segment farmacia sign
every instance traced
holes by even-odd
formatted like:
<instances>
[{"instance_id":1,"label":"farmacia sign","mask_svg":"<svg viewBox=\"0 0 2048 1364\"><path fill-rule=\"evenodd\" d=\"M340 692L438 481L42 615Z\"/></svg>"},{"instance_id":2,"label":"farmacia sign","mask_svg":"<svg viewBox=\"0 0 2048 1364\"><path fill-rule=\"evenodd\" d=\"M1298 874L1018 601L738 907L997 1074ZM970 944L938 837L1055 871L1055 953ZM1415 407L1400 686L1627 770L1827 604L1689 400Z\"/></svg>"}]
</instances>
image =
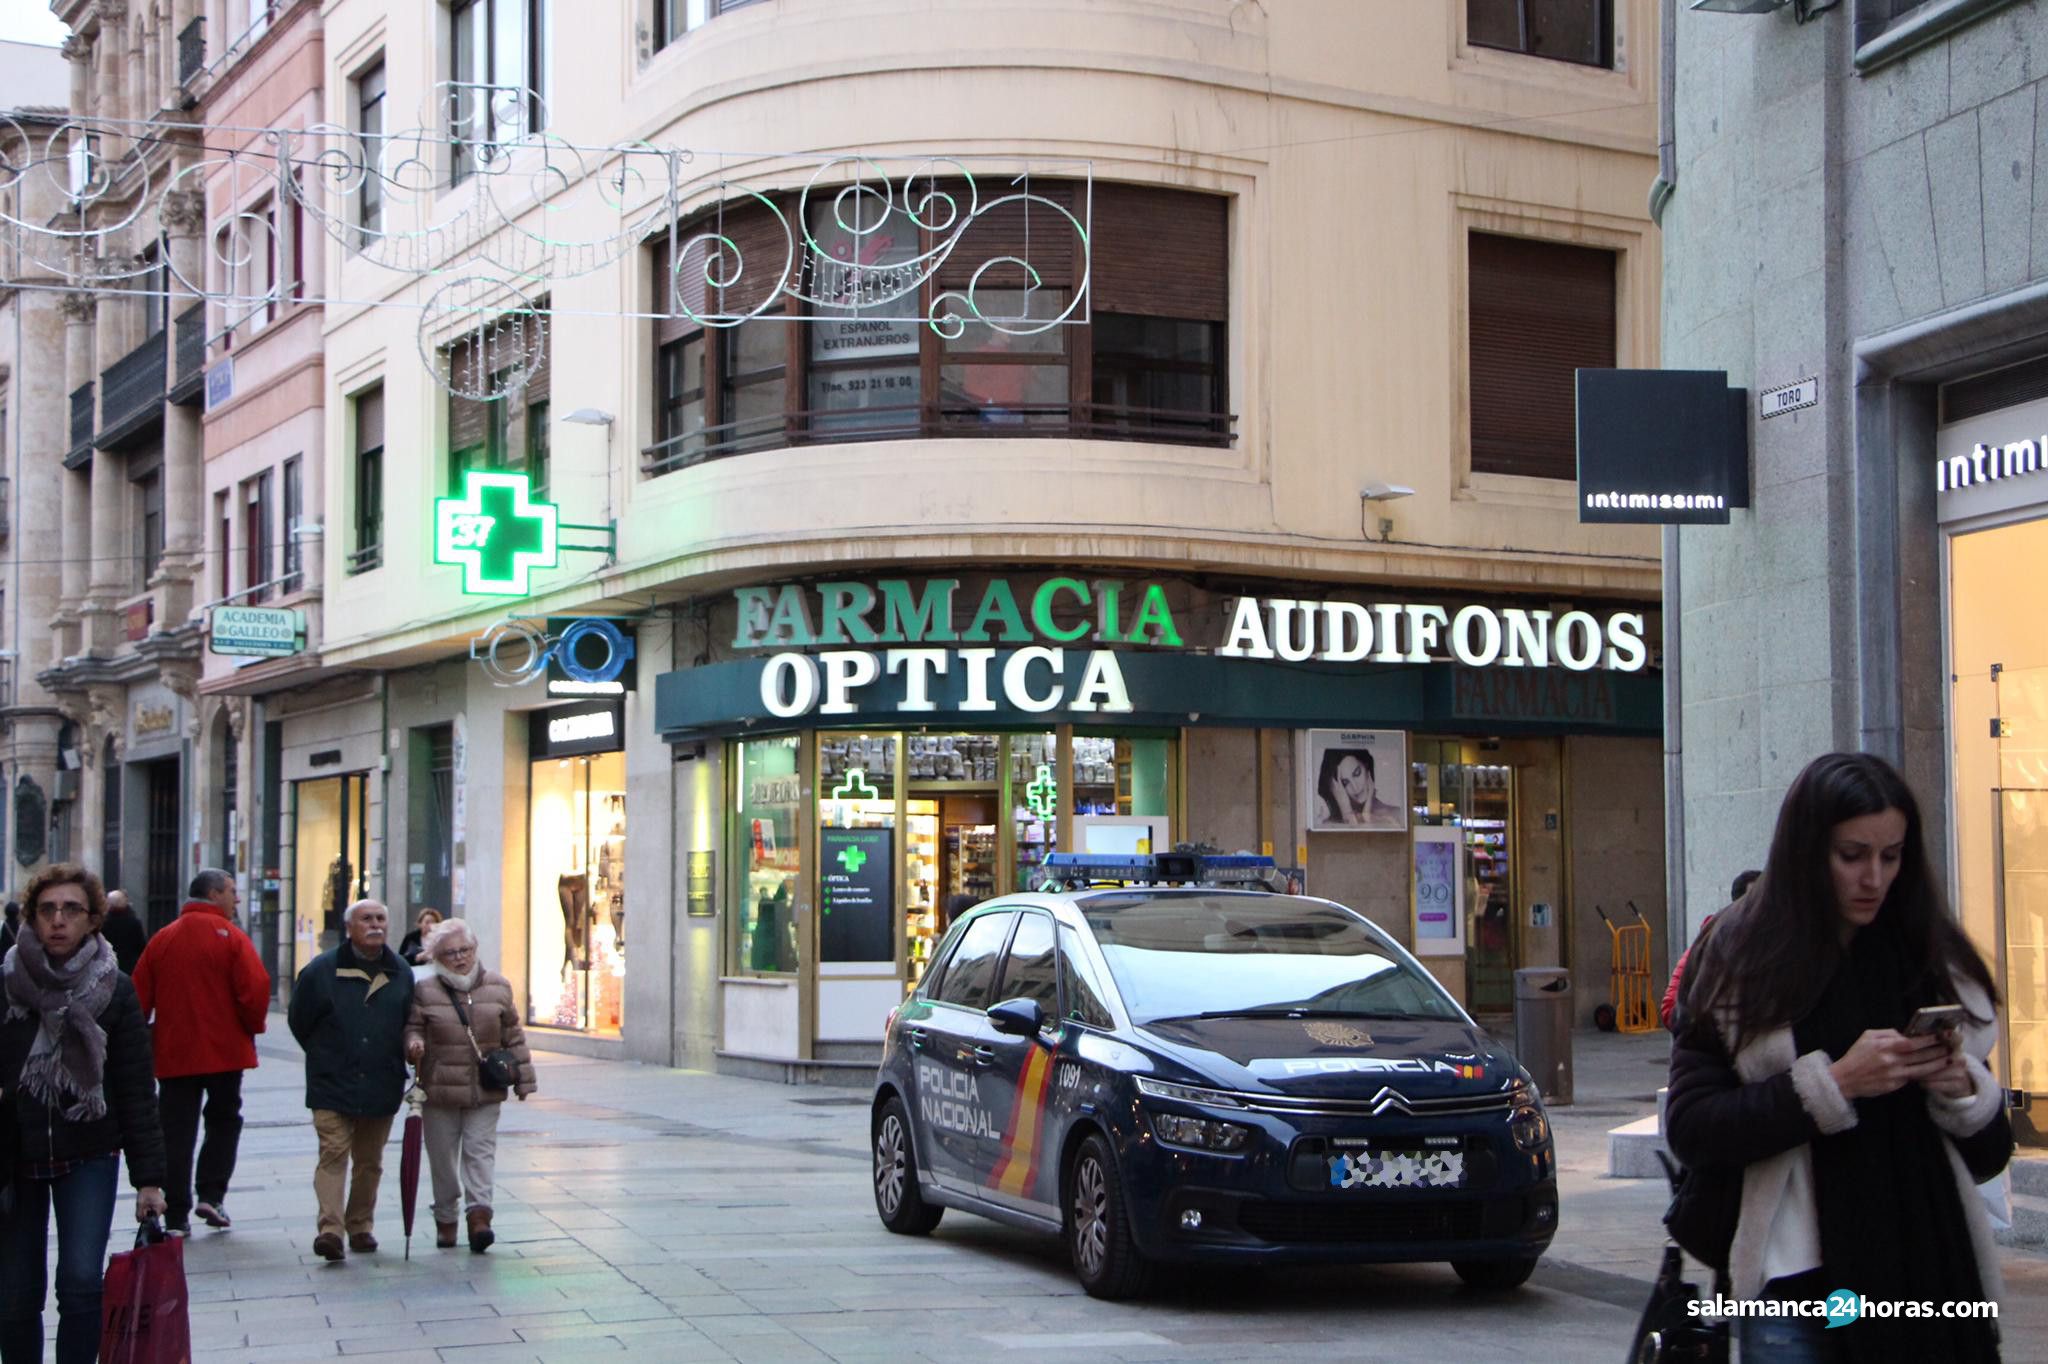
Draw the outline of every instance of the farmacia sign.
<instances>
[{"instance_id":1,"label":"farmacia sign","mask_svg":"<svg viewBox=\"0 0 2048 1364\"><path fill-rule=\"evenodd\" d=\"M894 712L916 714L939 709L933 693L942 678L965 685L961 711L1128 713L1135 708L1118 661L1119 649L1139 647L1207 653L1217 657L1333 664L1422 664L1454 661L1469 667L1641 671L1649 662L1643 614L1401 602L1366 603L1241 596L1225 602L1226 629L1217 644L1190 644L1163 584L1056 577L1022 586L992 578L974 599L962 598L960 579L889 580L738 588L734 649L773 650L760 675L761 701L772 716L872 714L855 694L887 678L895 682Z\"/></svg>"}]
</instances>

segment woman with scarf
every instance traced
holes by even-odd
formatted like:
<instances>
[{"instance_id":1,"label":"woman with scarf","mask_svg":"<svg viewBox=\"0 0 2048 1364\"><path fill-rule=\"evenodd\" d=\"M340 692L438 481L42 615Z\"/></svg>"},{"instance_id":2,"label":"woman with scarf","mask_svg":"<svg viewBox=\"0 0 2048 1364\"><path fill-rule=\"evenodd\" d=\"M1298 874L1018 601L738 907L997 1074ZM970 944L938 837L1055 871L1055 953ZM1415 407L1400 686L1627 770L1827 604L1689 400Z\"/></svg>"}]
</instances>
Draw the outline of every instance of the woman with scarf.
<instances>
[{"instance_id":1,"label":"woman with scarf","mask_svg":"<svg viewBox=\"0 0 2048 1364\"><path fill-rule=\"evenodd\" d=\"M42 1360L48 1224L54 1208L58 1239L56 1278L58 1364L92 1364L100 1341L102 1272L115 1204L120 1153L126 1153L138 1221L164 1214L165 1155L154 1091L150 1035L133 986L98 930L107 910L99 879L76 864L57 864L36 875L26 891L22 931L0 965L6 1008L0 1020L0 1118L12 1157L0 1210L0 1364L38 1364Z\"/></svg>"},{"instance_id":2,"label":"woman with scarf","mask_svg":"<svg viewBox=\"0 0 2048 1364\"><path fill-rule=\"evenodd\" d=\"M493 1243L492 1204L497 1125L506 1091L485 1086L480 1070L480 1055L499 1049L511 1050L518 1064L513 1089L522 1102L536 1087L534 1067L509 980L480 966L475 936L463 919L451 917L435 926L424 944L435 974L416 985L406 1037L406 1054L425 1090L424 1141L432 1179L437 1246L449 1249L456 1245L458 1208L465 1208L470 1251L481 1254Z\"/></svg>"},{"instance_id":3,"label":"woman with scarf","mask_svg":"<svg viewBox=\"0 0 2048 1364\"><path fill-rule=\"evenodd\" d=\"M1762 878L1697 947L1682 984L1681 1021L1672 1056L1667 1118L1669 1145L1709 1190L1724 1189L1737 1214L1725 1265L1733 1297L1811 1303L1844 1288L1868 1301L1957 1303L1999 1299L2002 1285L1998 1255L1976 1185L2003 1170L2014 1146L2001 1089L1984 1064L1995 1041L1995 988L1985 965L1946 909L1925 855L1918 803L1893 767L1869 754L1829 754L1809 764L1786 794ZM1952 1317L1866 1317L1854 1323L1789 1315L1738 1319L1743 1364L1805 1364L1809 1361L1990 1361L1999 1358L1996 1322ZM1914 1036L1908 1024L1917 1008L1960 1004L1961 1027Z\"/></svg>"}]
</instances>

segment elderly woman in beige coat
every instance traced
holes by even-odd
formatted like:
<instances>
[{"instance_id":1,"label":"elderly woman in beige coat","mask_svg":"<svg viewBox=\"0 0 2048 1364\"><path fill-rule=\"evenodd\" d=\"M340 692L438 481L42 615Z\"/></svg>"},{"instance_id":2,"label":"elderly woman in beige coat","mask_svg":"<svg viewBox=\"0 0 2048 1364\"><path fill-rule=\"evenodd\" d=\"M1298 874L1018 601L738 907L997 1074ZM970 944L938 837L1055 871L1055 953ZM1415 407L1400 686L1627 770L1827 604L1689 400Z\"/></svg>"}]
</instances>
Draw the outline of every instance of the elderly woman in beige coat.
<instances>
[{"instance_id":1,"label":"elderly woman in beige coat","mask_svg":"<svg viewBox=\"0 0 2048 1364\"><path fill-rule=\"evenodd\" d=\"M534 1067L509 980L479 964L476 937L462 918L452 918L435 925L424 944L434 974L416 985L406 1037L406 1058L417 1067L424 1092L424 1140L433 1182L433 1212L439 1248L456 1245L458 1207L465 1204L469 1245L473 1252L482 1253L492 1244L493 1173L499 1112L506 1093L483 1086L478 1056L503 1047L516 1055L518 1065L514 1091L522 1101L536 1088Z\"/></svg>"}]
</instances>

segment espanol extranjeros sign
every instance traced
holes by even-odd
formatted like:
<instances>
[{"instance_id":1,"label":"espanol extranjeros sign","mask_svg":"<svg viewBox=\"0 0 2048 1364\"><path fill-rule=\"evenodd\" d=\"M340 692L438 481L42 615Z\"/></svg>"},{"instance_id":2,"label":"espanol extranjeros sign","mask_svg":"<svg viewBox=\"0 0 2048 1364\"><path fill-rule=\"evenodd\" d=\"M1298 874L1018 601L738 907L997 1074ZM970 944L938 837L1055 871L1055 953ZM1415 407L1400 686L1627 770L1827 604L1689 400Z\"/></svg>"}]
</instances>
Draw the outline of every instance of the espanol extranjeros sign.
<instances>
[{"instance_id":1,"label":"espanol extranjeros sign","mask_svg":"<svg viewBox=\"0 0 2048 1364\"><path fill-rule=\"evenodd\" d=\"M1639 673L1651 665L1644 614L1465 603L1323 600L1243 595L1225 598L1197 622L1182 618L1162 583L1055 577L1020 583L997 576L968 591L957 577L743 587L735 591L734 651L771 651L759 673L759 702L771 718L998 711L1113 716L1149 708L1134 698L1125 671L1134 650L1308 665L1406 665L1454 663L1465 667Z\"/></svg>"}]
</instances>

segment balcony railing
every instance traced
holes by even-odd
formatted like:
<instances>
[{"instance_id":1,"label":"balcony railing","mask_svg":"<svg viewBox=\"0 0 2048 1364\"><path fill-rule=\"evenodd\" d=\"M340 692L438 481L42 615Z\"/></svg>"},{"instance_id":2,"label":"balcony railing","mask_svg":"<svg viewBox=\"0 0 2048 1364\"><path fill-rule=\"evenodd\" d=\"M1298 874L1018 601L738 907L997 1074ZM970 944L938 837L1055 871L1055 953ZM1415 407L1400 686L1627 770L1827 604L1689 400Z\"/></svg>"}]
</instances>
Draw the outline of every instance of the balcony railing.
<instances>
[{"instance_id":1,"label":"balcony railing","mask_svg":"<svg viewBox=\"0 0 2048 1364\"><path fill-rule=\"evenodd\" d=\"M174 359L175 369L169 396L173 402L188 405L198 403L204 393L206 345L206 304L196 302L179 315L175 322Z\"/></svg>"},{"instance_id":2,"label":"balcony railing","mask_svg":"<svg viewBox=\"0 0 2048 1364\"><path fill-rule=\"evenodd\" d=\"M152 418L160 421L166 392L166 332L160 329L101 373L103 386L101 422L97 444L109 449L146 427Z\"/></svg>"},{"instance_id":3,"label":"balcony railing","mask_svg":"<svg viewBox=\"0 0 2048 1364\"><path fill-rule=\"evenodd\" d=\"M345 556L345 572L352 576L380 568L382 561L381 543L368 545L351 552Z\"/></svg>"},{"instance_id":4,"label":"balcony railing","mask_svg":"<svg viewBox=\"0 0 2048 1364\"><path fill-rule=\"evenodd\" d=\"M64 461L67 467L76 469L90 462L95 421L95 384L89 380L70 394L70 423L71 445Z\"/></svg>"},{"instance_id":5,"label":"balcony railing","mask_svg":"<svg viewBox=\"0 0 2048 1364\"><path fill-rule=\"evenodd\" d=\"M642 473L649 478L713 460L784 446L912 439L983 439L1054 438L1151 442L1216 447L1228 446L1234 437L1235 414L1083 404L1012 404L998 408L967 403L947 402L870 407L865 409L794 411L690 432L642 449Z\"/></svg>"},{"instance_id":6,"label":"balcony railing","mask_svg":"<svg viewBox=\"0 0 2048 1364\"><path fill-rule=\"evenodd\" d=\"M199 16L192 19L178 35L178 76L180 88L188 92L205 69L204 16Z\"/></svg>"}]
</instances>

